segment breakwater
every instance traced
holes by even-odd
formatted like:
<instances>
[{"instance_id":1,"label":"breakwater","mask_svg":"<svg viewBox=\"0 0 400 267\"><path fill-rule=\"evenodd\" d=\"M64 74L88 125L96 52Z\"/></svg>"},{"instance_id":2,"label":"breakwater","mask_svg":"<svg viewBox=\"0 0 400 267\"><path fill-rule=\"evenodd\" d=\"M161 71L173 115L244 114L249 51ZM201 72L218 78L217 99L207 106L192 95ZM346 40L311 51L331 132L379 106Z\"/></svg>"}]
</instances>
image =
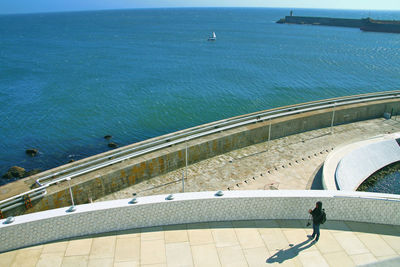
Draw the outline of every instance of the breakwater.
<instances>
[{"instance_id":1,"label":"breakwater","mask_svg":"<svg viewBox=\"0 0 400 267\"><path fill-rule=\"evenodd\" d=\"M286 17L277 21L277 23L282 24L296 24L317 25L326 26L347 27L358 28L364 31L383 32L396 33L400 33L400 21L374 20L370 18L356 19L337 18L323 17L318 17L296 16L284 16Z\"/></svg>"},{"instance_id":2,"label":"breakwater","mask_svg":"<svg viewBox=\"0 0 400 267\"><path fill-rule=\"evenodd\" d=\"M400 21L395 21L379 20L365 19L367 20L363 20L364 24L360 29L364 31L381 32L396 33L400 33Z\"/></svg>"},{"instance_id":3,"label":"breakwater","mask_svg":"<svg viewBox=\"0 0 400 267\"><path fill-rule=\"evenodd\" d=\"M364 24L363 19L351 19L337 18L321 17L317 17L295 16L286 16L286 17L277 21L277 23L284 24L299 24L318 25L329 26L346 27L350 27L361 28Z\"/></svg>"}]
</instances>

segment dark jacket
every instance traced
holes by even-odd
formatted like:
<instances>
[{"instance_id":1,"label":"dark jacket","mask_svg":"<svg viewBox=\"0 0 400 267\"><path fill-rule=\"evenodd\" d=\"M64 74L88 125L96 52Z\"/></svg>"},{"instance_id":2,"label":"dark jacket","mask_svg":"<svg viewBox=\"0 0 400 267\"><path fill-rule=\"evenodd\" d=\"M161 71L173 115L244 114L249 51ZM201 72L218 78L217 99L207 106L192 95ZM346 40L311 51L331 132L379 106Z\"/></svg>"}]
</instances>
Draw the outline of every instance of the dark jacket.
<instances>
[{"instance_id":1,"label":"dark jacket","mask_svg":"<svg viewBox=\"0 0 400 267\"><path fill-rule=\"evenodd\" d=\"M322 202L318 201L316 204L316 206L311 212L312 218L313 216L313 223L316 224L320 224L322 219Z\"/></svg>"}]
</instances>

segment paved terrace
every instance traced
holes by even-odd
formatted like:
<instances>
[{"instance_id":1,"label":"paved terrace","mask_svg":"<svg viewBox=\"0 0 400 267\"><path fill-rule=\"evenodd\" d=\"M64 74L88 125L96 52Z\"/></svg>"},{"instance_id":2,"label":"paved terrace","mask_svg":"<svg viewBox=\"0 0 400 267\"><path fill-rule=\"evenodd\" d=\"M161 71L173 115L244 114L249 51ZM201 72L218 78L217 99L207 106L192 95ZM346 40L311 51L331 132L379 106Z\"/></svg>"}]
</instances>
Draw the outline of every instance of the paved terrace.
<instances>
[{"instance_id":1,"label":"paved terrace","mask_svg":"<svg viewBox=\"0 0 400 267\"><path fill-rule=\"evenodd\" d=\"M354 266L382 261L400 257L400 226L393 226L363 223L334 221L327 221L322 227L320 240L316 243L312 242L307 238L307 234L311 234L312 229L305 227L306 222L299 220L257 220L255 221L243 221L187 224L171 226L146 228L115 232L66 240L18 250L0 254L0 266L36 266L67 267L90 266L101 267L112 266L116 267L153 266L230 266L266 266L270 265L281 266Z\"/></svg>"},{"instance_id":2,"label":"paved terrace","mask_svg":"<svg viewBox=\"0 0 400 267\"><path fill-rule=\"evenodd\" d=\"M271 264L286 266L352 266L376 262L380 264L387 259L395 259L400 256L400 226L337 221L329 221L322 227L320 241L312 244L305 236L313 231L305 226L306 221L296 220L257 220L255 221L215 222L146 228L75 238L12 251L0 254L0 266L193 266L265 266ZM328 153L337 146L382 134L400 131L400 117L391 120L377 119L337 126L333 127L333 134L326 128L295 135L244 148L191 165L188 169L188 179L185 183L185 191L225 190L270 189L307 189L319 187L313 181ZM142 196L165 193L173 193L181 191L181 179L184 168L162 176L154 178L108 196L99 200L130 198L132 193Z\"/></svg>"},{"instance_id":3,"label":"paved terrace","mask_svg":"<svg viewBox=\"0 0 400 267\"><path fill-rule=\"evenodd\" d=\"M331 135L331 128L324 128L289 136L250 146L202 161L188 166L188 178L185 182L185 192L192 192L222 190L244 190L305 189L322 189L318 179L314 182L315 177L319 178L321 167L329 152L338 146L370 138L378 135L396 132L400 132L400 115L389 120L382 118L335 126ZM182 173L186 170L182 168L160 176L153 178L99 199L96 201L130 198L134 192L139 196L144 196L182 192Z\"/></svg>"}]
</instances>

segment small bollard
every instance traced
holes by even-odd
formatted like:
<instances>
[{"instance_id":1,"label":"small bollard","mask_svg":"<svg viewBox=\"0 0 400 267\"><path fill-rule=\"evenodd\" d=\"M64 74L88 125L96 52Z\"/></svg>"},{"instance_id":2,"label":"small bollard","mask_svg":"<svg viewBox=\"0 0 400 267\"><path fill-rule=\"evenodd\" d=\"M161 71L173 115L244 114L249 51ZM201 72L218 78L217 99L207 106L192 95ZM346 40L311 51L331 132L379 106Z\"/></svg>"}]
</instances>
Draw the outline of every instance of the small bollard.
<instances>
[{"instance_id":1,"label":"small bollard","mask_svg":"<svg viewBox=\"0 0 400 267\"><path fill-rule=\"evenodd\" d=\"M15 221L15 218L12 216L8 217L7 218L3 223L4 224L10 224Z\"/></svg>"},{"instance_id":2,"label":"small bollard","mask_svg":"<svg viewBox=\"0 0 400 267\"><path fill-rule=\"evenodd\" d=\"M73 212L76 211L76 207L74 206L71 206L65 211L69 213L69 212Z\"/></svg>"},{"instance_id":3,"label":"small bollard","mask_svg":"<svg viewBox=\"0 0 400 267\"><path fill-rule=\"evenodd\" d=\"M173 200L174 198L173 194L168 195L165 199L166 200Z\"/></svg>"},{"instance_id":4,"label":"small bollard","mask_svg":"<svg viewBox=\"0 0 400 267\"><path fill-rule=\"evenodd\" d=\"M223 192L223 191L220 190L216 192L215 196L219 196L217 197L222 196L224 195Z\"/></svg>"},{"instance_id":5,"label":"small bollard","mask_svg":"<svg viewBox=\"0 0 400 267\"><path fill-rule=\"evenodd\" d=\"M134 198L127 203L132 204L136 204L138 202L136 196L137 194L136 193L132 193L133 197Z\"/></svg>"},{"instance_id":6,"label":"small bollard","mask_svg":"<svg viewBox=\"0 0 400 267\"><path fill-rule=\"evenodd\" d=\"M138 198L134 198L127 203L132 204L136 204L138 202L137 199Z\"/></svg>"}]
</instances>

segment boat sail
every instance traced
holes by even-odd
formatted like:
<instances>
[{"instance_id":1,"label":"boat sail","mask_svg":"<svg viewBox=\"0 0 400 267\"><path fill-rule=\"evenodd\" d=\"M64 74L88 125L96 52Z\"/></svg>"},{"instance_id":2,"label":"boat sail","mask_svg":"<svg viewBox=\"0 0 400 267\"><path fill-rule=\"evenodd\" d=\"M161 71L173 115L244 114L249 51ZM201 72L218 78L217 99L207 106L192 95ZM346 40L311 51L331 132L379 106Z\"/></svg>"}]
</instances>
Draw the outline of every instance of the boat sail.
<instances>
[{"instance_id":1,"label":"boat sail","mask_svg":"<svg viewBox=\"0 0 400 267\"><path fill-rule=\"evenodd\" d=\"M208 38L208 41L215 41L216 40L216 36L215 32L212 32L211 36Z\"/></svg>"}]
</instances>

